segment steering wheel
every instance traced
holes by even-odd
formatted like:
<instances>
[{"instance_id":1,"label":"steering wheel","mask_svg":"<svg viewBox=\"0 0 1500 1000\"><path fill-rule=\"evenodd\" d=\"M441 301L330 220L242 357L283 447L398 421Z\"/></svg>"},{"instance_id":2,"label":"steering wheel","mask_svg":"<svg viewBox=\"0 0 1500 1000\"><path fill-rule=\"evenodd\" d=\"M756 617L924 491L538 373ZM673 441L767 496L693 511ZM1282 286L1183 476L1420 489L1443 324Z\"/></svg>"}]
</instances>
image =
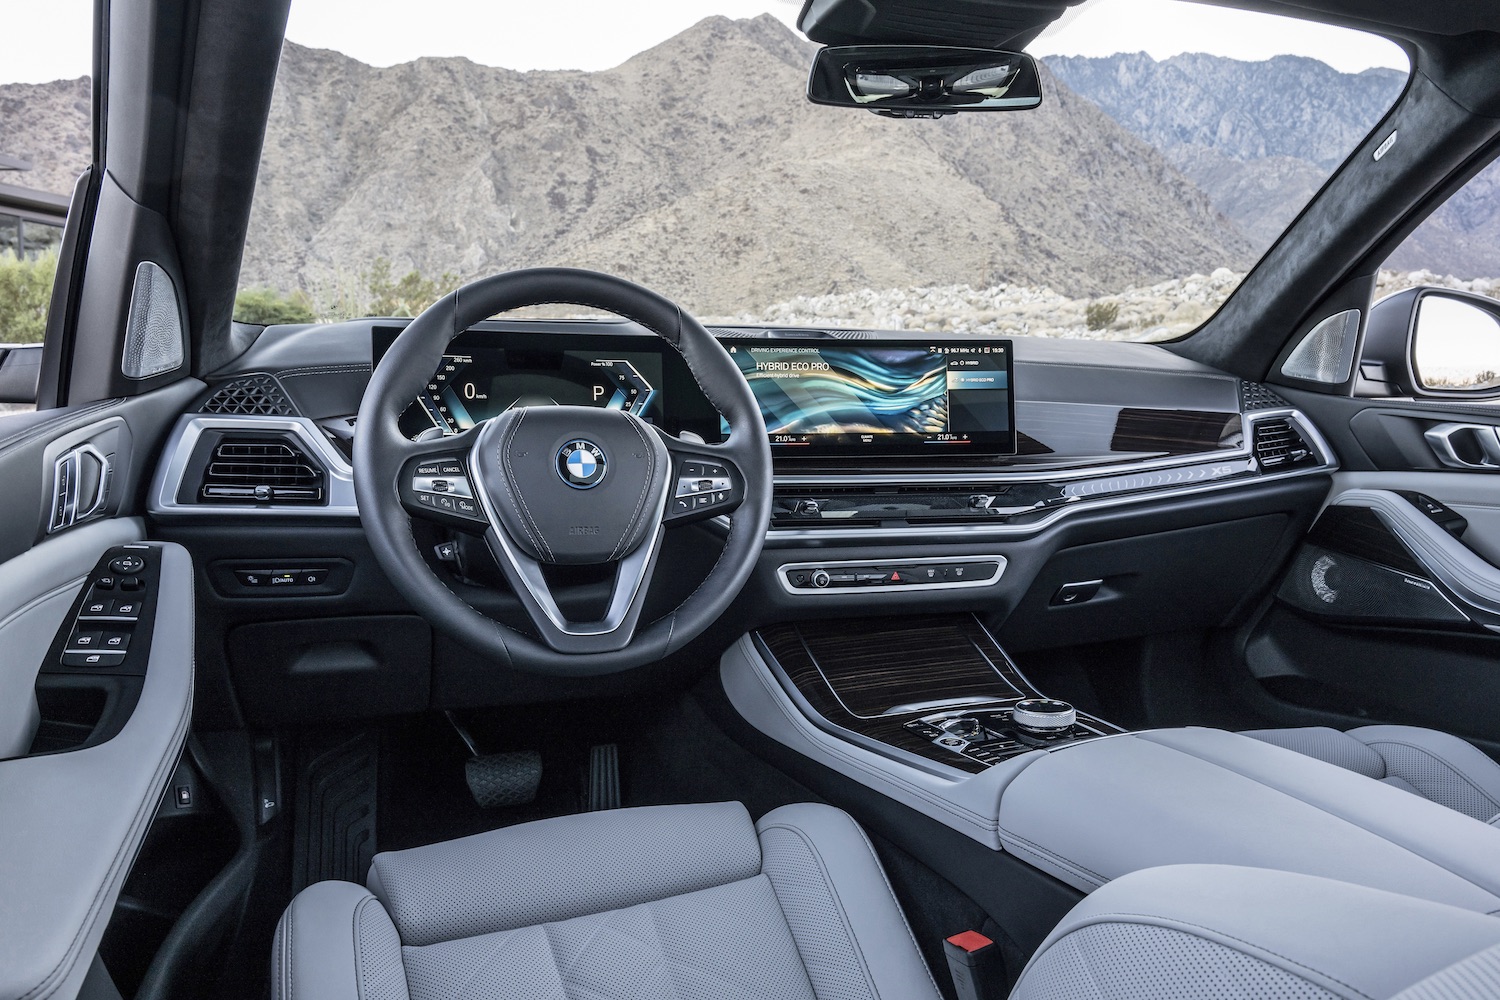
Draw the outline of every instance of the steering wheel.
<instances>
[{"instance_id":1,"label":"steering wheel","mask_svg":"<svg viewBox=\"0 0 1500 1000\"><path fill-rule=\"evenodd\" d=\"M406 327L376 367L360 406L354 445L355 488L361 519L371 547L394 586L435 628L501 664L539 673L582 675L611 673L660 660L700 634L728 608L754 568L769 522L773 492L770 449L759 405L736 363L703 326L661 295L619 278L580 269L543 268L504 273L468 284L432 305ZM412 442L399 430L398 419L436 373L451 339L477 322L507 310L542 304L568 304L597 308L626 318L655 333L680 353L704 394L729 424L729 435L720 445L685 440L666 434L627 411L579 406L519 406L457 435ZM472 608L444 583L423 558L412 535L412 517L482 535L533 624L534 637L506 626ZM672 612L643 627L639 621L666 528L733 513L723 552L703 583ZM614 577L605 615L593 622L571 622L560 609L544 573L545 566L613 565Z\"/></svg>"}]
</instances>

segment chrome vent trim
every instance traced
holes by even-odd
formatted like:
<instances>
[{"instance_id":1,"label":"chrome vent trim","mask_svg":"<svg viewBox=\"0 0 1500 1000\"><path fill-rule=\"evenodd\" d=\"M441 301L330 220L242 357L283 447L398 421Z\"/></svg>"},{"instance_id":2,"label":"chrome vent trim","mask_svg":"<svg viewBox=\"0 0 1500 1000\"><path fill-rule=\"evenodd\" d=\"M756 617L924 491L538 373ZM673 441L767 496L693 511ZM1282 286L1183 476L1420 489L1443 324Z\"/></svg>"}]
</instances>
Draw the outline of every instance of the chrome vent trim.
<instances>
[{"instance_id":1,"label":"chrome vent trim","mask_svg":"<svg viewBox=\"0 0 1500 1000\"><path fill-rule=\"evenodd\" d=\"M171 432L153 482L147 507L152 515L166 518L238 515L296 517L358 517L351 464L315 423L306 417L188 414L180 418ZM279 439L294 445L312 465L322 470L324 494L321 503L290 503L277 499L267 502L234 498L205 502L198 499L199 481L186 482L195 458L207 444L203 435L218 432L232 439Z\"/></svg>"}]
</instances>

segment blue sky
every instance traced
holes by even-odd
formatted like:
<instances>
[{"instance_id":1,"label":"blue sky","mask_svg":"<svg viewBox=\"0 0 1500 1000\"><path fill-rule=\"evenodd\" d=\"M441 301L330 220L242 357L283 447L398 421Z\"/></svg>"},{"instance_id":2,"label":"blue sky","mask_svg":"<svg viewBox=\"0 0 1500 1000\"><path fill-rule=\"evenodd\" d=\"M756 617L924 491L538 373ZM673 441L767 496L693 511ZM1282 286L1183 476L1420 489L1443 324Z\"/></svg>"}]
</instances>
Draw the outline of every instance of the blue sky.
<instances>
[{"instance_id":1,"label":"blue sky","mask_svg":"<svg viewBox=\"0 0 1500 1000\"><path fill-rule=\"evenodd\" d=\"M768 12L792 25L801 7L800 0L557 0L546 3L482 0L293 0L288 37L302 44L339 50L368 63L388 66L424 55L465 56L479 63L519 69L600 69L615 65L712 14L744 18ZM1405 55L1389 41L1346 31L1264 15L1169 0L1090 0L1030 48L1035 54L1106 55L1120 51L1147 51L1158 59L1193 50L1253 60L1288 53L1318 57L1345 72L1377 65L1406 69ZM91 0L46 0L42 4L0 0L9 43L0 66L0 82L38 82L87 74L90 65L89 42Z\"/></svg>"}]
</instances>

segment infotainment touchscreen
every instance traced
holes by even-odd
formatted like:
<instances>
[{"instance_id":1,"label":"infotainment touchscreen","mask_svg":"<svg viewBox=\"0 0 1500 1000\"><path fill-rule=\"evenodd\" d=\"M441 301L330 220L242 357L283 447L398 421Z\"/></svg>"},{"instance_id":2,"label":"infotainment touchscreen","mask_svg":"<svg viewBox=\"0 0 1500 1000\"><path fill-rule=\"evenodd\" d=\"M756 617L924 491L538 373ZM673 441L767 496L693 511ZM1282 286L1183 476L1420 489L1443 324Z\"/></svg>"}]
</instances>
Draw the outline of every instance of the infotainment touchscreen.
<instances>
[{"instance_id":1,"label":"infotainment touchscreen","mask_svg":"<svg viewBox=\"0 0 1500 1000\"><path fill-rule=\"evenodd\" d=\"M829 456L967 454L1012 454L1016 451L1012 386L1011 342L1002 340L835 340L831 339L724 340L758 399L775 453L789 457L798 454Z\"/></svg>"}]
</instances>

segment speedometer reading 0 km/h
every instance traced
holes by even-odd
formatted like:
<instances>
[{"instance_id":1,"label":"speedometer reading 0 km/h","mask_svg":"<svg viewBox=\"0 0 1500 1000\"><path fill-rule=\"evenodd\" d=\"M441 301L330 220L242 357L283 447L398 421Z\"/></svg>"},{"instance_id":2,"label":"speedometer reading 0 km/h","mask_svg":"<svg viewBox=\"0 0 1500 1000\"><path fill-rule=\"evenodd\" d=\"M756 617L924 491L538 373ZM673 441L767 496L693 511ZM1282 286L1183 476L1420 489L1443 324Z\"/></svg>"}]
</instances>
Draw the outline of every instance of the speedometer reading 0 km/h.
<instances>
[{"instance_id":1,"label":"speedometer reading 0 km/h","mask_svg":"<svg viewBox=\"0 0 1500 1000\"><path fill-rule=\"evenodd\" d=\"M622 410L645 416L656 393L655 387L631 360L603 358L578 352L534 352L520 350L485 352L483 358L472 354L446 355L418 401L434 425L446 433L458 433L516 406L549 405L579 405Z\"/></svg>"}]
</instances>

